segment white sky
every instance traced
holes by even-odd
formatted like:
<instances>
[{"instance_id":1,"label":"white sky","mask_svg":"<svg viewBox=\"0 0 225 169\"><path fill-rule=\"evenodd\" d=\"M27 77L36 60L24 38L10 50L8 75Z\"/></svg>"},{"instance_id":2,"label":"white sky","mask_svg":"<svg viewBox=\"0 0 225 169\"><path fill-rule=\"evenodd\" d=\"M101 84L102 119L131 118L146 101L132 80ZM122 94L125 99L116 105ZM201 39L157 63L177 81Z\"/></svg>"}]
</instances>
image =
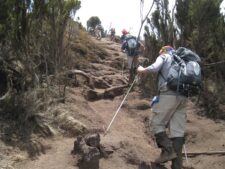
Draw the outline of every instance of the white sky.
<instances>
[{"instance_id":1,"label":"white sky","mask_svg":"<svg viewBox=\"0 0 225 169\"><path fill-rule=\"evenodd\" d=\"M104 28L104 29L108 31L110 27L110 25L116 29L116 34L120 36L121 34L122 29L126 29L126 30L130 31L130 33L136 36L137 36L141 25L140 6L140 0L80 0L81 2L81 7L77 12L75 16L75 18L80 17L80 21L84 27L86 27L86 23L89 18L93 16L98 16L101 21ZM144 5L143 14L145 18L145 16L149 10L152 3L152 0L144 0ZM173 6L174 0L169 0L170 4L170 6ZM222 5L220 6L224 8L225 4L225 0L224 0Z\"/></svg>"},{"instance_id":2,"label":"white sky","mask_svg":"<svg viewBox=\"0 0 225 169\"><path fill-rule=\"evenodd\" d=\"M81 7L77 12L76 16L74 17L80 17L80 21L82 22L82 25L86 27L86 23L89 18L93 16L98 16L101 21L103 26L105 30L109 31L110 25L115 28L116 32L117 35L121 35L122 28L127 30L131 32L130 33L136 36L137 36L141 25L140 6L140 0L81 0ZM143 15L145 16L150 8L150 6L152 2L152 0L145 0L144 3L144 10Z\"/></svg>"},{"instance_id":3,"label":"white sky","mask_svg":"<svg viewBox=\"0 0 225 169\"><path fill-rule=\"evenodd\" d=\"M221 12L225 15L225 0L223 0L223 1L220 7L221 8Z\"/></svg>"}]
</instances>

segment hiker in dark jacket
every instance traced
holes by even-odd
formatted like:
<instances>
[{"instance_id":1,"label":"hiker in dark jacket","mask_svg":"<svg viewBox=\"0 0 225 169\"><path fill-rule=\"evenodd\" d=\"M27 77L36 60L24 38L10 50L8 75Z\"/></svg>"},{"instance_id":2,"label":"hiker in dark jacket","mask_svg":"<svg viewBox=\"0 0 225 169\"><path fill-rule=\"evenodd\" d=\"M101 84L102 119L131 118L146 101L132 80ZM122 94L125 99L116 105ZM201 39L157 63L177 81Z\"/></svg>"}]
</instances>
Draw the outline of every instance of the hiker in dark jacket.
<instances>
[{"instance_id":1,"label":"hiker in dark jacket","mask_svg":"<svg viewBox=\"0 0 225 169\"><path fill-rule=\"evenodd\" d=\"M111 41L115 41L115 35L116 33L115 28L111 28L110 31L110 39Z\"/></svg>"},{"instance_id":2,"label":"hiker in dark jacket","mask_svg":"<svg viewBox=\"0 0 225 169\"><path fill-rule=\"evenodd\" d=\"M122 34L120 38L120 39L121 45L125 39L125 38L128 33L129 32L125 29L124 29L120 32L122 32Z\"/></svg>"},{"instance_id":3,"label":"hiker in dark jacket","mask_svg":"<svg viewBox=\"0 0 225 169\"><path fill-rule=\"evenodd\" d=\"M121 46L121 49L122 51L127 53L127 55L133 57L133 56L137 56L139 54L139 50L137 49L139 49L141 45L139 41L137 41L136 37L131 35L132 34L127 34L125 37Z\"/></svg>"},{"instance_id":4,"label":"hiker in dark jacket","mask_svg":"<svg viewBox=\"0 0 225 169\"><path fill-rule=\"evenodd\" d=\"M169 46L165 46L160 49L159 55L154 63L149 66L145 68L140 65L137 69L137 74L144 74L148 72L158 72L158 81L159 101L153 105L152 109L153 115L151 122L151 128L155 137L157 145L162 150L160 156L154 161L157 163L163 163L172 160L172 164L171 169L182 169L182 149L184 142L184 137L186 121L186 106L187 98L181 95L175 91L172 91L167 87L165 79L167 78L168 73L173 57L171 53L174 49ZM166 132L168 128L169 137Z\"/></svg>"}]
</instances>

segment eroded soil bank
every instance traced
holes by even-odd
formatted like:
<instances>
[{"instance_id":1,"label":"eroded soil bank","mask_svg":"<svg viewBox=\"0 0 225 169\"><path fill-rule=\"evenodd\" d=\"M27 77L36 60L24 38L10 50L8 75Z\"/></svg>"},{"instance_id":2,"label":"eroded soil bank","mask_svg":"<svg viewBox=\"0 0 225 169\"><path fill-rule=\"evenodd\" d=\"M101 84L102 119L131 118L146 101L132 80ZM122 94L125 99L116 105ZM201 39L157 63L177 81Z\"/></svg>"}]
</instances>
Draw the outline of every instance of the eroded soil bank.
<instances>
[{"instance_id":1,"label":"eroded soil bank","mask_svg":"<svg viewBox=\"0 0 225 169\"><path fill-rule=\"evenodd\" d=\"M128 87L128 74L126 68L122 69L123 65L127 65L125 53L120 52L120 44L114 43L103 37L102 41L93 40L105 49L108 55L98 61L91 63L86 70L82 70L85 74L78 77L78 80L86 82L87 76L93 79L92 87L86 88L84 84L77 87L71 87L67 89L67 97L65 103L58 105L58 110L66 111L68 115L81 123L86 130L93 134L99 132L102 145L107 148L108 155L107 158L98 156L98 167L101 169L146 169L150 167L150 163L160 153L150 133L149 122L149 117L151 117L151 112L149 108L149 102L150 98L143 97L138 86L136 85L126 100L106 135L104 135L104 130L106 129L123 99ZM223 169L225 165L225 155L220 153L212 153L225 150L225 123L222 121L214 121L197 115L198 109L193 103L189 102L187 118L188 118L187 129L187 134L185 147L187 152L200 153L199 155L188 156L184 161L185 168L204 169ZM68 127L68 131L63 134L56 133L53 137L47 138L40 138L43 150L30 159L26 152L12 148L14 147L4 145L4 155L0 156L0 168L31 169L77 169L82 167L78 165L79 158L77 154L70 154L74 147L74 142L78 139L70 132ZM171 167L169 162L163 167L168 169ZM37 147L35 151L42 148ZM95 169L91 168L86 166L87 169Z\"/></svg>"}]
</instances>

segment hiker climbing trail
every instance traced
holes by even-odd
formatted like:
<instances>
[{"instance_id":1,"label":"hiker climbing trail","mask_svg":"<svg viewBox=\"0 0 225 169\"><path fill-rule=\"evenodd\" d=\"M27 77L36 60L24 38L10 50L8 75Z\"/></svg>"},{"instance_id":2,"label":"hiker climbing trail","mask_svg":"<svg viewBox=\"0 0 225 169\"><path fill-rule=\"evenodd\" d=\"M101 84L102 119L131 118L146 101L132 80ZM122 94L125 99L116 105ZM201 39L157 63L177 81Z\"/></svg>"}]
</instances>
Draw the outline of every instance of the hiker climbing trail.
<instances>
[{"instance_id":1,"label":"hiker climbing trail","mask_svg":"<svg viewBox=\"0 0 225 169\"><path fill-rule=\"evenodd\" d=\"M151 114L149 106L150 98L143 98L137 84L135 84L133 89L128 95L109 129L104 136L104 132L110 123L115 113L123 100L128 88L128 72L126 68L122 69L123 61L126 59L126 55L120 51L120 44L113 42L106 38L100 40L90 37L93 42L104 51L98 61L91 62L88 68L80 70L80 74L90 80L89 85L92 87L76 87L69 89L69 94L63 107L68 112L72 112L73 117L82 124L84 129L94 134L99 133L101 141L100 142L107 150L111 152L108 158L99 158L99 169L114 169L118 168L125 169L150 169L150 164L160 152L150 134L149 123L149 117ZM217 151L224 150L225 141L225 126L224 122L220 121L215 122L204 117L197 115L198 110L195 105L190 102L188 106L188 115L186 146L187 152L198 152ZM77 155L71 155L77 136L66 133L64 137L60 136L56 136L53 138L47 138L43 143L47 148L45 153L41 153L32 160L25 156L27 160L22 160L13 167L16 169L73 169L81 169L77 165ZM203 154L198 156L188 157L188 165L184 158L184 165L189 168L200 169L207 168L222 169L225 165L225 156ZM170 163L166 163L161 169L170 168ZM100 52L97 50L92 52L99 56Z\"/></svg>"}]
</instances>

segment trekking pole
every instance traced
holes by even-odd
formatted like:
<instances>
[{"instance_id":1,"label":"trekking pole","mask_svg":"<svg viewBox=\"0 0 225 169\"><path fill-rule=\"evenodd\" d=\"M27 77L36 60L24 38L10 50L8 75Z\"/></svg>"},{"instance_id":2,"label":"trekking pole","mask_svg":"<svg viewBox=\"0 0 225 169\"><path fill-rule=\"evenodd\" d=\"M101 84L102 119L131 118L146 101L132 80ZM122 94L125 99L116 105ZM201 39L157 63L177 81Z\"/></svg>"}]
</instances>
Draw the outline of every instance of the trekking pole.
<instances>
[{"instance_id":1,"label":"trekking pole","mask_svg":"<svg viewBox=\"0 0 225 169\"><path fill-rule=\"evenodd\" d=\"M187 157L187 153L185 144L183 145L185 157L187 165L189 165L188 158Z\"/></svg>"},{"instance_id":2,"label":"trekking pole","mask_svg":"<svg viewBox=\"0 0 225 169\"><path fill-rule=\"evenodd\" d=\"M137 79L137 76L139 75L136 75L133 82L132 83L129 89L128 89L127 93L121 103L114 115L110 123L105 131L104 136L108 133L107 132L112 124L119 111L123 104L129 93Z\"/></svg>"},{"instance_id":3,"label":"trekking pole","mask_svg":"<svg viewBox=\"0 0 225 169\"><path fill-rule=\"evenodd\" d=\"M122 75L123 77L124 67L124 60L123 58L122 70Z\"/></svg>"}]
</instances>

